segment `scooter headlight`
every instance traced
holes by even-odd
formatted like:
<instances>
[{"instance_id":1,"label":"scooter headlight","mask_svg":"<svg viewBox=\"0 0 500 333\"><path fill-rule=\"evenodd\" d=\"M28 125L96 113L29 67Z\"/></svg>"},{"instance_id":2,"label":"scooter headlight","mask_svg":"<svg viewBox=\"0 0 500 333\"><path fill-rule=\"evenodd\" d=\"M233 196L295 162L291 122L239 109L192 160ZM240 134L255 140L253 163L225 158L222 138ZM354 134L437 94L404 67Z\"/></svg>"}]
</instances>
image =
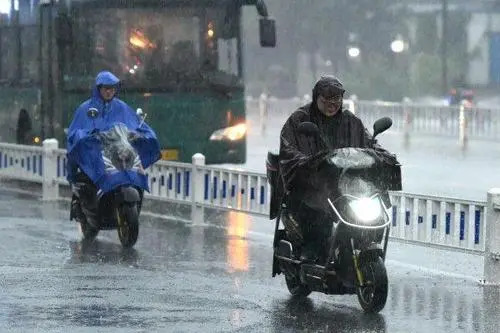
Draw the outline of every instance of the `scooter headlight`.
<instances>
[{"instance_id":1,"label":"scooter headlight","mask_svg":"<svg viewBox=\"0 0 500 333\"><path fill-rule=\"evenodd\" d=\"M362 222L371 222L375 220L381 216L383 212L382 211L381 203L378 197L371 198L363 198L354 200L349 202L349 206L357 218Z\"/></svg>"}]
</instances>

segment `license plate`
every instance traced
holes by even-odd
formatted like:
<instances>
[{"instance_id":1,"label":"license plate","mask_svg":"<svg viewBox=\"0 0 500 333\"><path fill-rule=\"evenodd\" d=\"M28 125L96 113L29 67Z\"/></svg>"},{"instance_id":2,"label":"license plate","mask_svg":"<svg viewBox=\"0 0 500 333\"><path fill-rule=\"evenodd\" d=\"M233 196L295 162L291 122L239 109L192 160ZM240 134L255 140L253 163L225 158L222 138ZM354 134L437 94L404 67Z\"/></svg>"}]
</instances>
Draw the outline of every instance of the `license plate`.
<instances>
[{"instance_id":1,"label":"license plate","mask_svg":"<svg viewBox=\"0 0 500 333\"><path fill-rule=\"evenodd\" d=\"M179 153L178 149L165 149L161 151L162 159L163 160L178 160L179 158Z\"/></svg>"}]
</instances>

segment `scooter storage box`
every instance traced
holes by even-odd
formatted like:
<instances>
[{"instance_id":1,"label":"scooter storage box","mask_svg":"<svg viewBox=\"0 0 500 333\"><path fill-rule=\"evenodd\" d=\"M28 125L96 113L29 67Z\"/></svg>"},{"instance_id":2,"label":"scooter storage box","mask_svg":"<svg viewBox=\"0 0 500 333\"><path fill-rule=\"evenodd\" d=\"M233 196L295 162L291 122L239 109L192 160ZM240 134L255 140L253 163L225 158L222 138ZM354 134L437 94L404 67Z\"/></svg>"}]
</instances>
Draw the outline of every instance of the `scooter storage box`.
<instances>
[{"instance_id":1,"label":"scooter storage box","mask_svg":"<svg viewBox=\"0 0 500 333\"><path fill-rule=\"evenodd\" d=\"M279 167L279 157L280 156L275 153L270 151L267 155L266 166L267 174L267 178L269 183L273 188L277 185L276 183L278 175Z\"/></svg>"},{"instance_id":2,"label":"scooter storage box","mask_svg":"<svg viewBox=\"0 0 500 333\"><path fill-rule=\"evenodd\" d=\"M284 193L283 182L282 182L279 170L279 154L269 151L267 157L266 164L267 180L271 187L270 191L271 195L270 200L270 219L274 219L278 216L280 204Z\"/></svg>"}]
</instances>

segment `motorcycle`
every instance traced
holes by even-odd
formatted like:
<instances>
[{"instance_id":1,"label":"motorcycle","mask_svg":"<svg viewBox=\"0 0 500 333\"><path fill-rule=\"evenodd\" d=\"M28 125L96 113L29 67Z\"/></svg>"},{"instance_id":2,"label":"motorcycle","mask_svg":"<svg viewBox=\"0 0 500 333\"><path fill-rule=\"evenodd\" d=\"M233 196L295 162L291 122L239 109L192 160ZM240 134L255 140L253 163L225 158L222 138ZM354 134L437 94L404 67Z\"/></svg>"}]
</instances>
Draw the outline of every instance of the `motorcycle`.
<instances>
[{"instance_id":1,"label":"motorcycle","mask_svg":"<svg viewBox=\"0 0 500 333\"><path fill-rule=\"evenodd\" d=\"M473 90L469 89L462 89L456 88L458 89L452 88L448 96L448 104L449 106L453 106L462 104L463 105L467 108L471 108L475 106L475 93Z\"/></svg>"},{"instance_id":2,"label":"motorcycle","mask_svg":"<svg viewBox=\"0 0 500 333\"><path fill-rule=\"evenodd\" d=\"M385 263L390 229L391 213L390 190L401 190L401 174L400 165L394 155L372 148L342 148L330 151L318 157L320 162L316 171L309 173L308 182L319 184L317 194L311 200L322 204L325 214L332 222L331 233L319 259L314 262L301 260L302 232L292 211L288 206L286 194L277 199L271 197L271 208L270 219L276 218L272 274L273 278L283 272L289 292L294 296L306 297L313 291L329 294L357 294L359 303L365 312L376 313L384 308L388 293L388 279ZM272 195L283 194L275 189L284 183L279 174L278 155L268 152L267 166ZM393 121L389 118L383 118L375 121L373 140L379 134L391 127ZM318 128L314 123L306 122L300 124L298 129L300 133L311 136L318 134ZM280 229L280 221L284 227Z\"/></svg>"},{"instance_id":3,"label":"motorcycle","mask_svg":"<svg viewBox=\"0 0 500 333\"><path fill-rule=\"evenodd\" d=\"M109 129L102 131L93 130L91 134L81 138L76 149L71 152L71 157L78 166L77 181L73 188L73 195L79 197L85 196L88 191L97 191L97 218L91 220L87 214L83 220L77 219L85 240L94 240L100 230L112 230L116 229L122 246L126 248L133 247L138 239L139 229L139 218L144 192L149 190L148 181L144 170L160 158L159 145L155 137L146 137L128 129L123 123L115 123ZM98 115L98 109L92 108L88 111L87 116L94 120ZM144 122L145 116L139 108L137 114L141 119L140 128ZM150 151L143 147L153 147ZM72 210L71 220L75 217Z\"/></svg>"}]
</instances>

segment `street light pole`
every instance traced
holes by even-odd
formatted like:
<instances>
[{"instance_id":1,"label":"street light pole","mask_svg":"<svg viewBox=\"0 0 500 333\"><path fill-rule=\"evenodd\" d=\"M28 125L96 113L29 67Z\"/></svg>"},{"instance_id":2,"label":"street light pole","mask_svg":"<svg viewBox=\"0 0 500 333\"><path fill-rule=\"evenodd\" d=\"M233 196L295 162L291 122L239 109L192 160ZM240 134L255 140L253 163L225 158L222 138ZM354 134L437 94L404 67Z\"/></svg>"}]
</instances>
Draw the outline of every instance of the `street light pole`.
<instances>
[{"instance_id":1,"label":"street light pole","mask_svg":"<svg viewBox=\"0 0 500 333\"><path fill-rule=\"evenodd\" d=\"M442 75L442 90L444 96L448 93L448 74L447 61L447 57L448 27L448 0L442 0L442 10L441 14L442 22L441 50Z\"/></svg>"}]
</instances>

